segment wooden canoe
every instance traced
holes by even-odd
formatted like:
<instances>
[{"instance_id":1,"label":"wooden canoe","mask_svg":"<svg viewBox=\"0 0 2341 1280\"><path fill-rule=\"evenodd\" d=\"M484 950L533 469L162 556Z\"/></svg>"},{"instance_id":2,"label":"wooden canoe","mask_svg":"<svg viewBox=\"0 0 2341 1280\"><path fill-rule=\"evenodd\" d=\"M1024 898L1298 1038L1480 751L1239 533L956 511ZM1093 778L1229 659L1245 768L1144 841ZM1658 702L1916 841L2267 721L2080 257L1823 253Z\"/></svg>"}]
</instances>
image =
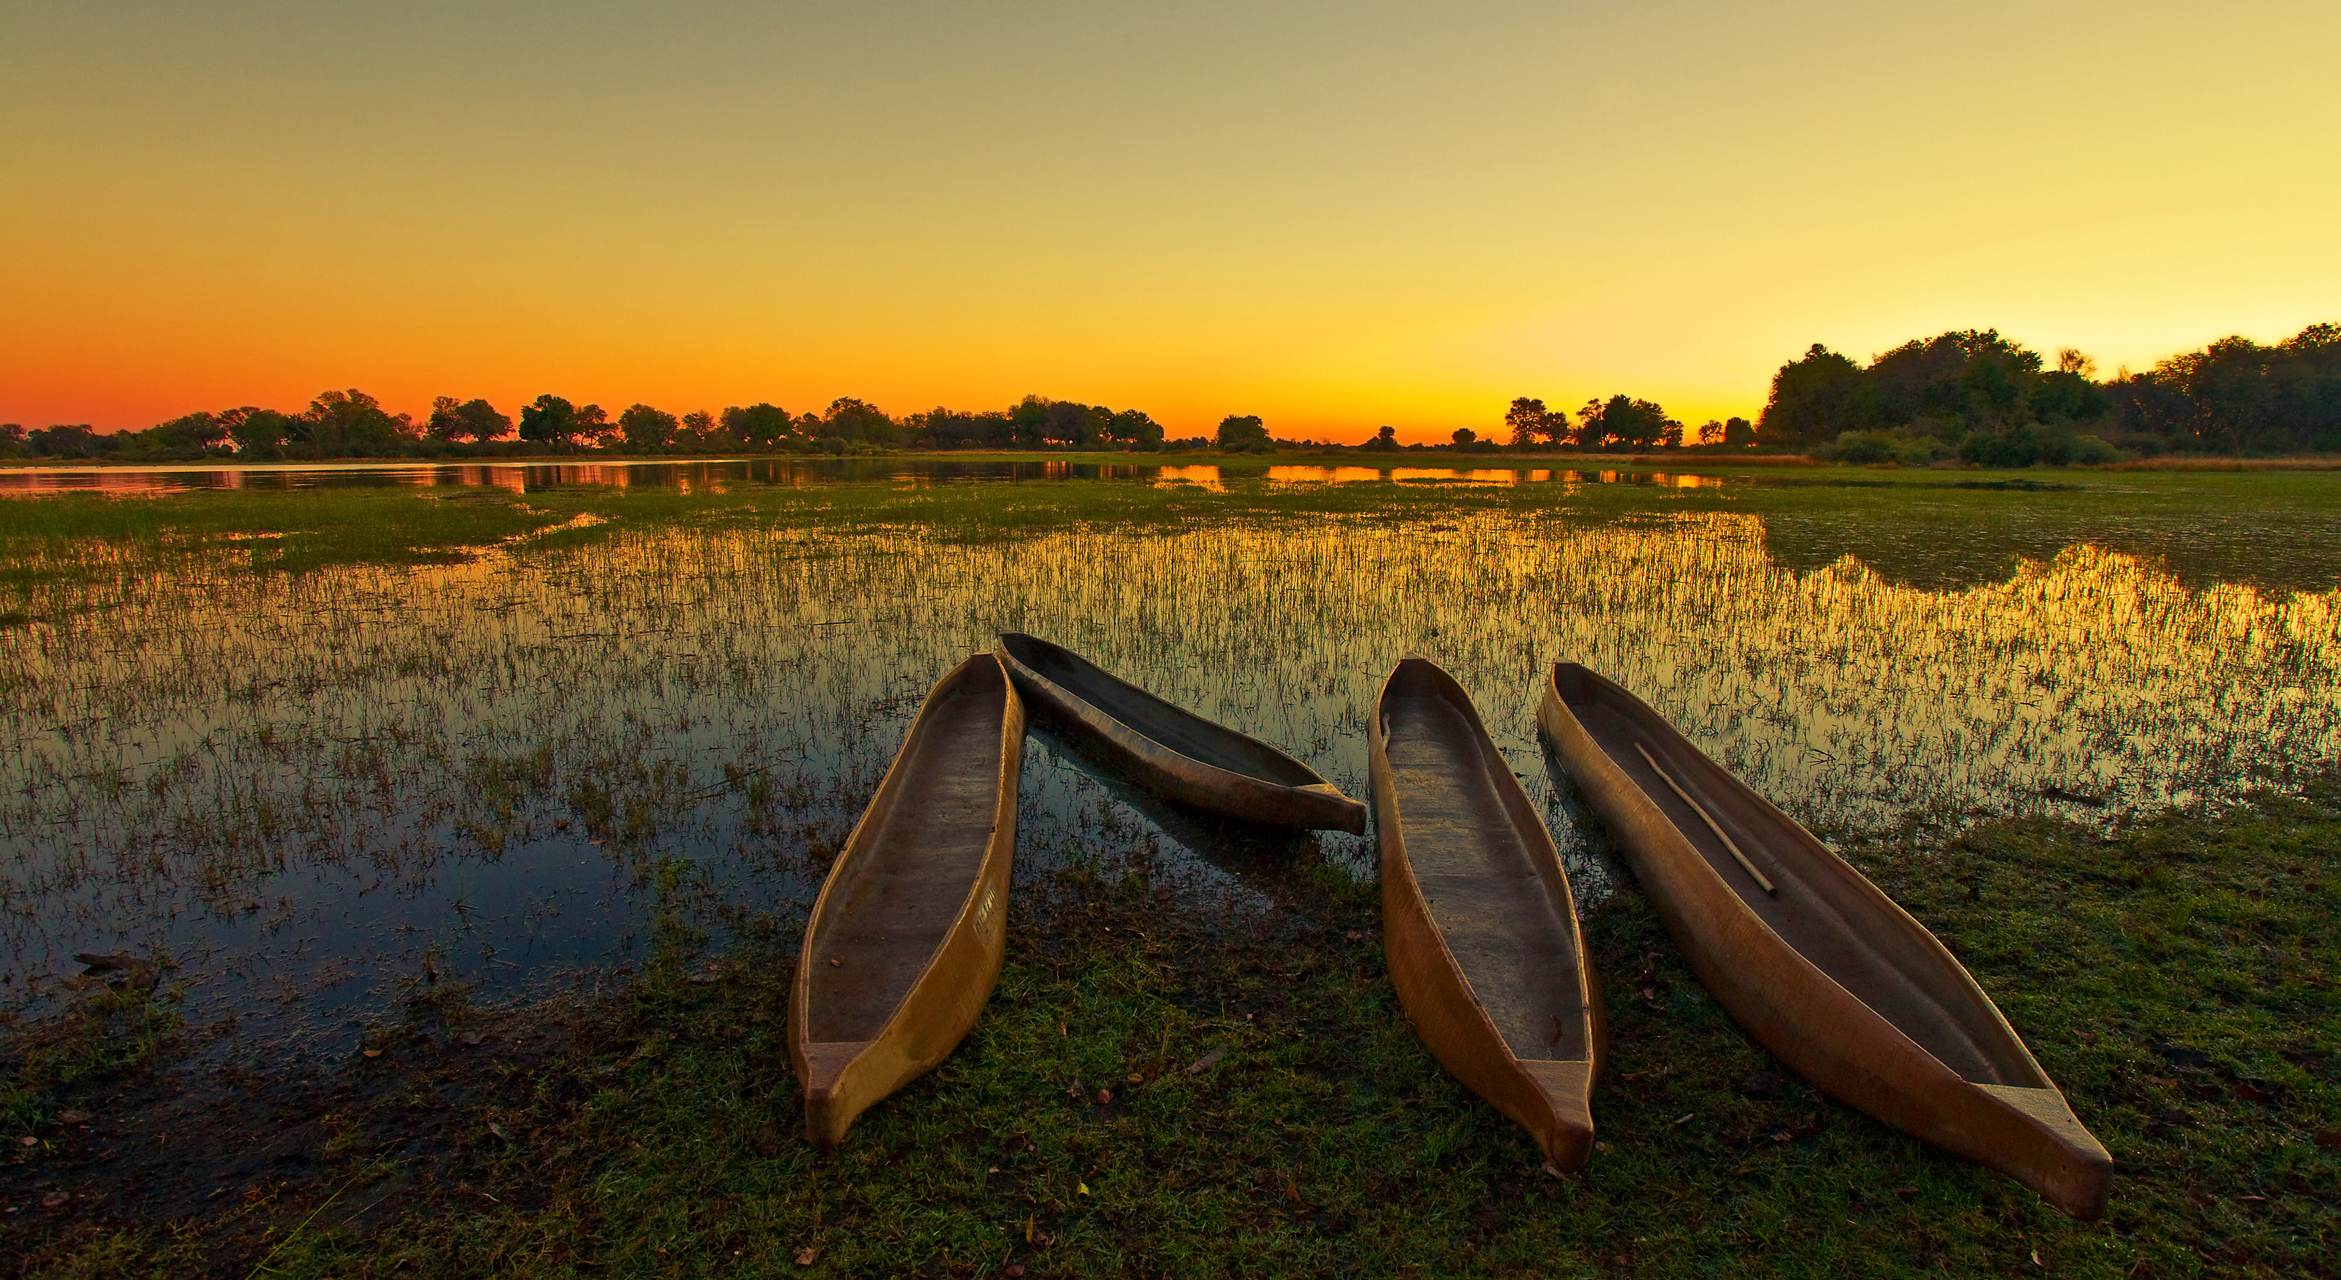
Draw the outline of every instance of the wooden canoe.
<instances>
[{"instance_id":1,"label":"wooden canoe","mask_svg":"<svg viewBox=\"0 0 2341 1280\"><path fill-rule=\"evenodd\" d=\"M1036 717L1047 719L1085 740L1110 762L1140 784L1183 803L1234 818L1271 825L1364 832L1367 811L1301 762L1265 743L1195 715L1106 672L1063 647L1021 633L1001 633L998 650L1001 661Z\"/></svg>"},{"instance_id":2,"label":"wooden canoe","mask_svg":"<svg viewBox=\"0 0 2341 1280\"><path fill-rule=\"evenodd\" d=\"M1165 836L1210 866L1269 898L1290 898L1295 866L1323 860L1323 850L1314 831L1247 822L1205 812L1170 800L1130 781L1123 773L1107 764L1089 743L1046 721L1036 721L1028 729L1028 742L1038 742L1053 752L1059 762L1095 782L1102 790L1158 827Z\"/></svg>"},{"instance_id":3,"label":"wooden canoe","mask_svg":"<svg viewBox=\"0 0 2341 1280\"><path fill-rule=\"evenodd\" d=\"M1698 977L1754 1038L1824 1092L1909 1133L2011 1175L2078 1219L2098 1216L2108 1196L2112 1161L1970 974L1932 934L1821 842L1698 750L1641 700L1585 667L1561 662L1545 682L1538 727L1603 820Z\"/></svg>"},{"instance_id":4,"label":"wooden canoe","mask_svg":"<svg viewBox=\"0 0 2341 1280\"><path fill-rule=\"evenodd\" d=\"M1469 697L1448 674L1426 659L1407 657L1386 681L1371 725L1370 769L1380 851L1385 952L1400 1001L1419 1037L1448 1070L1502 1113L1528 1129L1553 1165L1564 1172L1583 1168L1593 1147L1590 1097L1606 1047L1599 995L1583 947L1570 886L1549 831L1486 731Z\"/></svg>"},{"instance_id":5,"label":"wooden canoe","mask_svg":"<svg viewBox=\"0 0 2341 1280\"><path fill-rule=\"evenodd\" d=\"M994 655L979 652L950 671L932 688L870 804L835 861L812 911L793 985L789 1027L791 1055L802 1087L807 1138L824 1149L837 1144L860 1113L946 1058L974 1025L1001 969L1025 722L1021 701Z\"/></svg>"}]
</instances>

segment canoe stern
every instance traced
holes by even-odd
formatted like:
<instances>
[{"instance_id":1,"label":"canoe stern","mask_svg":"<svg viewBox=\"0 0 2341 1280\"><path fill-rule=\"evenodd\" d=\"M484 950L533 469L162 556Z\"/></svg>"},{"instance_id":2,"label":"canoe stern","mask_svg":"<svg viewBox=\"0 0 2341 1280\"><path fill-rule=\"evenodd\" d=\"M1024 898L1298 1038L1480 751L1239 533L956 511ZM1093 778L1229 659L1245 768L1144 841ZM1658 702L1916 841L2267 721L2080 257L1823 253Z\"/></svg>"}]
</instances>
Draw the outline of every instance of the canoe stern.
<instances>
[{"instance_id":1,"label":"canoe stern","mask_svg":"<svg viewBox=\"0 0 2341 1280\"><path fill-rule=\"evenodd\" d=\"M2094 1220L2102 1214L2110 1195L2113 1163L2109 1152L2079 1120L2060 1091L2054 1089L1971 1083L1969 1088L1987 1100L1992 1130L2011 1129L2018 1131L2016 1141L1992 1132L1977 1135L1996 1152L2009 1152L2007 1172L2077 1219Z\"/></svg>"}]
</instances>

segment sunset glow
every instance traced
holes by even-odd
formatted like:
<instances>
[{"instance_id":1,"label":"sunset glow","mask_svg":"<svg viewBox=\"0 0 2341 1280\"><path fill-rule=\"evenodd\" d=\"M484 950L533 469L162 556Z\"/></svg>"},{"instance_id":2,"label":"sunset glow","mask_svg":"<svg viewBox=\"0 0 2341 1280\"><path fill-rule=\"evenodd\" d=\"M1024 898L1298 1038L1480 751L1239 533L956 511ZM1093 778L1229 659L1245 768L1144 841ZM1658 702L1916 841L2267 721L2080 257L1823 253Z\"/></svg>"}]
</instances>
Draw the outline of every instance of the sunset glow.
<instances>
[{"instance_id":1,"label":"sunset glow","mask_svg":"<svg viewBox=\"0 0 2341 1280\"><path fill-rule=\"evenodd\" d=\"M419 416L435 395L484 396L506 411L544 391L616 410L639 400L676 412L769 400L798 413L853 395L892 411L1001 407L1028 393L1146 410L1177 436L1207 433L1224 413L1260 414L1279 438L1445 440L1457 425L1495 434L1511 397L1648 396L1688 422L1760 411L1773 370L1817 341L1858 358L1945 328L1996 328L2035 348L2081 347L2109 374L2236 332L2268 343L2341 313L2341 78L2331 74L2341 15L2332 4L1968 6L1953 13L1800 0L1785 6L1066 4L119 5L0 7L0 113L9 199L0 203L0 422L141 427L184 412L248 404L296 410L323 388L358 387Z\"/></svg>"}]
</instances>

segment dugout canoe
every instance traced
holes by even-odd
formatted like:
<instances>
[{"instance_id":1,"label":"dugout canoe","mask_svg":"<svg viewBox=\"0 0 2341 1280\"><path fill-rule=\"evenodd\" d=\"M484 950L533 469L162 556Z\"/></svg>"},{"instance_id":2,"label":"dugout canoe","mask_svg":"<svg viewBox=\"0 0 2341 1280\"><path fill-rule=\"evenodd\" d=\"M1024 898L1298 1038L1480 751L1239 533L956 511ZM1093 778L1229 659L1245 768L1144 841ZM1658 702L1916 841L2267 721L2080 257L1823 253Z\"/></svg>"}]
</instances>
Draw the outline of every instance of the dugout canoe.
<instances>
[{"instance_id":1,"label":"dugout canoe","mask_svg":"<svg viewBox=\"0 0 2341 1280\"><path fill-rule=\"evenodd\" d=\"M1556 1169L1582 1169L1592 1150L1594 1129L1588 1103L1607 1046L1599 996L1581 938L1571 888L1548 830L1459 685L1437 665L1412 655L1402 660L1384 685L1371 725L1370 774L1380 851L1385 952L1400 1002L1417 1034L1444 1067L1503 1114L1528 1129Z\"/></svg>"},{"instance_id":2,"label":"dugout canoe","mask_svg":"<svg viewBox=\"0 0 2341 1280\"><path fill-rule=\"evenodd\" d=\"M1170 840L1206 864L1272 900L1291 896L1295 867L1324 860L1319 837L1311 830L1246 822L1206 812L1170 800L1129 780L1122 772L1106 763L1087 741L1043 720L1028 725L1028 746L1037 743L1051 751L1059 762L1097 784L1101 789L1158 827Z\"/></svg>"},{"instance_id":3,"label":"dugout canoe","mask_svg":"<svg viewBox=\"0 0 2341 1280\"><path fill-rule=\"evenodd\" d=\"M1036 718L1047 719L1080 738L1137 783L1192 807L1247 821L1279 826L1364 832L1367 810L1299 761L1268 744L1193 714L1114 676L1061 646L1022 633L1001 633L998 650L1001 661Z\"/></svg>"},{"instance_id":4,"label":"dugout canoe","mask_svg":"<svg viewBox=\"0 0 2341 1280\"><path fill-rule=\"evenodd\" d=\"M1636 696L1583 666L1559 662L1544 683L1538 728L1604 822L1698 977L1755 1039L1824 1092L1893 1126L2015 1178L2078 1219L2096 1218L2108 1199L2112 1161L1989 998L1940 941L1845 861L1692 745Z\"/></svg>"},{"instance_id":5,"label":"dugout canoe","mask_svg":"<svg viewBox=\"0 0 2341 1280\"><path fill-rule=\"evenodd\" d=\"M802 1087L806 1137L822 1148L834 1147L861 1112L944 1060L974 1025L1001 972L1025 718L1020 698L994 654L979 652L952 669L930 691L871 802L831 868L809 920L792 991L789 1028L791 1055Z\"/></svg>"}]
</instances>

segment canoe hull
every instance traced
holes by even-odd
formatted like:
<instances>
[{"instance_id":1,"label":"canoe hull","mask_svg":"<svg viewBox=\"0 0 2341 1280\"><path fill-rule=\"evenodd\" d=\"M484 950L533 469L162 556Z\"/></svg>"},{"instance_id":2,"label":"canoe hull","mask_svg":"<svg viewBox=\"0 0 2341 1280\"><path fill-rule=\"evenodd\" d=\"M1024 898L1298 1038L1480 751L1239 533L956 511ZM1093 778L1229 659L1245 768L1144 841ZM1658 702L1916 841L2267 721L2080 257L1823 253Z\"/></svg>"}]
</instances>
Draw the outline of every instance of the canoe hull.
<instances>
[{"instance_id":1,"label":"canoe hull","mask_svg":"<svg viewBox=\"0 0 2341 1280\"><path fill-rule=\"evenodd\" d=\"M2015 1081L1971 1082L1846 988L1768 925L1732 883L1589 731L1561 692L1564 672L1636 716L1636 728L1678 763L1698 750L1631 694L1588 671L1557 666L1545 683L1538 714L1539 729L1599 814L1697 976L1752 1037L1823 1092L1917 1137L2009 1174L2079 1219L2101 1214L2110 1188L2111 1158L2080 1122L2010 1029L1999 1051L2014 1064ZM1970 1012L1975 1021L2007 1026L1981 990L1931 934L1808 834L1796 858L1829 860L1825 872L1858 881L1879 906L1864 918L1910 934L1897 945L1956 971L1981 1008ZM1699 782L1712 794L1726 784L1746 794L1732 798L1791 827L1795 825L1709 760Z\"/></svg>"},{"instance_id":2,"label":"canoe hull","mask_svg":"<svg viewBox=\"0 0 2341 1280\"><path fill-rule=\"evenodd\" d=\"M1009 646L1009 638L1045 645L1022 636L1004 637L997 653L1033 716L1074 737L1136 783L1194 808L1253 823L1308 829L1341 830L1363 835L1368 809L1323 780L1297 787L1217 766L1171 748L1019 659ZM1062 656L1089 667L1096 679L1110 681L1218 733L1241 737L1258 750L1276 755L1305 777L1317 776L1272 747L1168 705L1053 645Z\"/></svg>"},{"instance_id":3,"label":"canoe hull","mask_svg":"<svg viewBox=\"0 0 2341 1280\"><path fill-rule=\"evenodd\" d=\"M1590 964L1575 933L1574 905L1550 835L1508 768L1486 769L1485 776L1503 802L1504 816L1531 856L1550 863L1542 884L1576 944L1575 965L1553 978L1571 987L1559 1002L1571 1007L1571 1041L1583 1048L1567 1059L1523 1058L1497 1029L1464 963L1450 946L1417 871L1384 713L1390 687L1415 663L1457 699L1487 756L1495 753L1466 697L1443 672L1421 659L1408 658L1394 673L1371 724L1370 772L1380 856L1385 953L1399 1001L1418 1036L1442 1066L1502 1114L1527 1129L1554 1167L1569 1173L1585 1167L1595 1138L1589 1100L1606 1050L1606 1029Z\"/></svg>"},{"instance_id":4,"label":"canoe hull","mask_svg":"<svg viewBox=\"0 0 2341 1280\"><path fill-rule=\"evenodd\" d=\"M835 1147L862 1112L946 1059L974 1026L996 983L1004 959L1006 918L1014 849L1018 781L1026 726L1021 701L992 653L976 654L945 676L931 691L879 789L836 860L811 914L792 989L789 1046L804 1098L806 1137L820 1148ZM932 713L942 701L988 679L998 698L996 752L988 784L993 796L987 832L966 834L982 840L981 857L955 913L915 980L874 1035L816 1039L815 966L832 957L817 953L844 905L842 889L857 860L881 856L878 842L891 837L890 810L904 801L902 780L920 752L935 745L924 740Z\"/></svg>"}]
</instances>

